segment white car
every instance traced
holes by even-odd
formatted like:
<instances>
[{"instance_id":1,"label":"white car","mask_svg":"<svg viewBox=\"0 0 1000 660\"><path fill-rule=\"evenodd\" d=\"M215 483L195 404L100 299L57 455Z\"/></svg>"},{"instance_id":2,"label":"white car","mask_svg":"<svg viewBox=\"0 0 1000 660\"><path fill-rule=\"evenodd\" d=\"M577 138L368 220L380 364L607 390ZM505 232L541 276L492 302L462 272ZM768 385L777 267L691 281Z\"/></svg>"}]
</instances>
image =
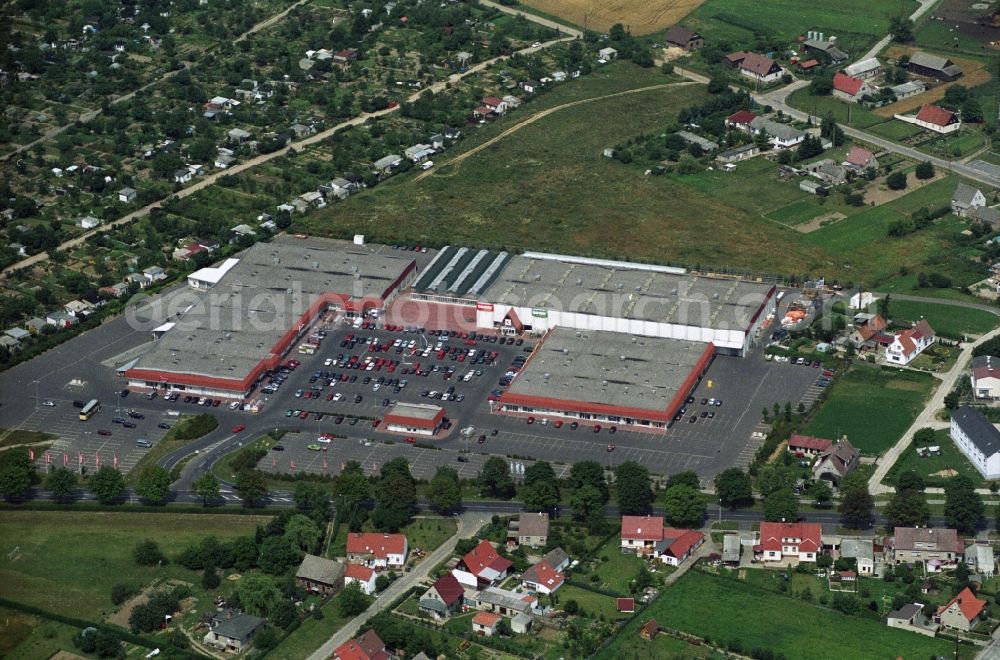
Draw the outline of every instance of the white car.
<instances>
[{"instance_id":1,"label":"white car","mask_svg":"<svg viewBox=\"0 0 1000 660\"><path fill-rule=\"evenodd\" d=\"M537 42L537 41L533 43L531 47L534 48L539 48L542 46L541 42Z\"/></svg>"},{"instance_id":2,"label":"white car","mask_svg":"<svg viewBox=\"0 0 1000 660\"><path fill-rule=\"evenodd\" d=\"M415 348L416 344L416 341L411 339L407 345L408 348Z\"/></svg>"},{"instance_id":3,"label":"white car","mask_svg":"<svg viewBox=\"0 0 1000 660\"><path fill-rule=\"evenodd\" d=\"M376 392L380 390L381 384L377 383L376 382L373 386L373 391Z\"/></svg>"},{"instance_id":4,"label":"white car","mask_svg":"<svg viewBox=\"0 0 1000 660\"><path fill-rule=\"evenodd\" d=\"M340 401L343 397L342 393L339 392L335 394L334 393L333 402Z\"/></svg>"},{"instance_id":5,"label":"white car","mask_svg":"<svg viewBox=\"0 0 1000 660\"><path fill-rule=\"evenodd\" d=\"M328 358L324 360L324 366L330 366L333 364L333 360L332 358Z\"/></svg>"},{"instance_id":6,"label":"white car","mask_svg":"<svg viewBox=\"0 0 1000 660\"><path fill-rule=\"evenodd\" d=\"M392 345L394 347L400 347L402 344L403 343L401 339L395 339Z\"/></svg>"},{"instance_id":7,"label":"white car","mask_svg":"<svg viewBox=\"0 0 1000 660\"><path fill-rule=\"evenodd\" d=\"M44 400L41 405L47 407L55 407L56 404L53 401L49 400Z\"/></svg>"},{"instance_id":8,"label":"white car","mask_svg":"<svg viewBox=\"0 0 1000 660\"><path fill-rule=\"evenodd\" d=\"M327 437L323 436L321 436L317 438L317 442L323 444L329 444L331 443L331 439Z\"/></svg>"},{"instance_id":9,"label":"white car","mask_svg":"<svg viewBox=\"0 0 1000 660\"><path fill-rule=\"evenodd\" d=\"M229 404L229 406L230 410L235 410L241 405L239 401L234 401Z\"/></svg>"}]
</instances>

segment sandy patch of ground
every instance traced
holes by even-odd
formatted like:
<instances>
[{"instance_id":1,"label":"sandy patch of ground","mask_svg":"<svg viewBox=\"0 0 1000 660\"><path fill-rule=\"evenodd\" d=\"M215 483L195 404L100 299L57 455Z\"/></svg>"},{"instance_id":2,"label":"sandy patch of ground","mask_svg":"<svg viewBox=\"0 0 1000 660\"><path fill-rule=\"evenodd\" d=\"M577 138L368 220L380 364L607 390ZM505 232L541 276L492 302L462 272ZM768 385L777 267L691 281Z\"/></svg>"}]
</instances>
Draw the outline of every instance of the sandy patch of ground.
<instances>
[{"instance_id":1,"label":"sandy patch of ground","mask_svg":"<svg viewBox=\"0 0 1000 660\"><path fill-rule=\"evenodd\" d=\"M615 0L603 3L596 3L591 0L526 0L525 4L548 14L560 17L576 25L592 30L607 32L615 23L620 23L628 27L633 34L639 35L649 34L673 25L703 3L705 0Z\"/></svg>"},{"instance_id":2,"label":"sandy patch of ground","mask_svg":"<svg viewBox=\"0 0 1000 660\"><path fill-rule=\"evenodd\" d=\"M941 99L950 85L961 84L970 88L984 84L992 78L982 62L952 56L950 59L962 69L963 74L956 82L941 84L921 94L916 95L879 108L874 111L876 115L888 118L896 114L904 114L917 109L926 103L932 103ZM886 52L886 56L891 59L895 59L905 54L910 55L918 49L908 47L892 46Z\"/></svg>"},{"instance_id":3,"label":"sandy patch of ground","mask_svg":"<svg viewBox=\"0 0 1000 660\"><path fill-rule=\"evenodd\" d=\"M941 477L948 478L953 477L958 475L957 471L953 469L944 469L929 475L935 477Z\"/></svg>"},{"instance_id":4,"label":"sandy patch of ground","mask_svg":"<svg viewBox=\"0 0 1000 660\"><path fill-rule=\"evenodd\" d=\"M926 185L946 176L944 171L937 169L933 178L923 180L917 179L914 172L907 173L907 186L901 190L891 190L885 185L884 177L878 178L866 187L864 194L865 204L878 206L890 202Z\"/></svg>"},{"instance_id":5,"label":"sandy patch of ground","mask_svg":"<svg viewBox=\"0 0 1000 660\"><path fill-rule=\"evenodd\" d=\"M146 588L138 594L125 602L118 611L108 616L106 622L129 630L129 619L133 610L137 607L146 603L149 599L149 595L157 589L150 589Z\"/></svg>"},{"instance_id":6,"label":"sandy patch of ground","mask_svg":"<svg viewBox=\"0 0 1000 660\"><path fill-rule=\"evenodd\" d=\"M833 212L818 216L805 223L795 225L795 229L802 233L810 233L816 231L825 226L836 222L846 218L845 214L838 212Z\"/></svg>"}]
</instances>

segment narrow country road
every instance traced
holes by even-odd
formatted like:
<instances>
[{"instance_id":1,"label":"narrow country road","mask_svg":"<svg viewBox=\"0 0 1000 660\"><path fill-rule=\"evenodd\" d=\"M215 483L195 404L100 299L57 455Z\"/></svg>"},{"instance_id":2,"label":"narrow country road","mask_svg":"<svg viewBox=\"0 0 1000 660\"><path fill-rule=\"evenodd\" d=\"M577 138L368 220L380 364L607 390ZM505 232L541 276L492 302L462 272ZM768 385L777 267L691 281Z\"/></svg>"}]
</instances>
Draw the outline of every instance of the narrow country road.
<instances>
[{"instance_id":1,"label":"narrow country road","mask_svg":"<svg viewBox=\"0 0 1000 660\"><path fill-rule=\"evenodd\" d=\"M101 114L101 109L99 108L79 115L75 121L68 124L50 129L40 137L29 143L18 147L0 157L0 161L7 161L12 157L60 135L78 122L85 123L89 122ZM232 43L239 43L254 34L269 27L286 16L290 11L309 2L311 0L299 0L284 10L267 18L256 24L235 38ZM116 97L110 101L110 105L116 105L129 100L141 93L173 77L190 66L188 62L182 62L179 69L169 71L134 90L120 97Z\"/></svg>"},{"instance_id":2,"label":"narrow country road","mask_svg":"<svg viewBox=\"0 0 1000 660\"><path fill-rule=\"evenodd\" d=\"M467 512L457 517L457 532L409 572L404 574L387 588L371 605L367 610L347 623L330 638L317 650L308 656L308 660L324 660L331 657L338 647L355 636L362 625L384 609L399 596L428 576L431 570L451 556L459 539L466 537L476 532L489 521L490 516L479 513Z\"/></svg>"},{"instance_id":3,"label":"narrow country road","mask_svg":"<svg viewBox=\"0 0 1000 660\"><path fill-rule=\"evenodd\" d=\"M182 199L215 184L222 177L242 172L285 155L301 152L304 148L322 141L348 127L362 125L370 119L399 111L399 105L372 112L364 113L270 153L262 154L243 162L204 176L191 185L163 199L156 201L62 243L55 250L64 251L81 245L91 237L147 215L153 209L170 199ZM468 76L479 72L497 62L506 60L511 56L501 55L475 65L462 73L452 74L447 78L410 95L405 102L412 102L428 90L437 93ZM49 252L42 252L25 258L5 268L0 275L7 276L14 271L42 263L49 259ZM522 49L516 53L532 53L575 37L561 37L544 43L539 46Z\"/></svg>"}]
</instances>

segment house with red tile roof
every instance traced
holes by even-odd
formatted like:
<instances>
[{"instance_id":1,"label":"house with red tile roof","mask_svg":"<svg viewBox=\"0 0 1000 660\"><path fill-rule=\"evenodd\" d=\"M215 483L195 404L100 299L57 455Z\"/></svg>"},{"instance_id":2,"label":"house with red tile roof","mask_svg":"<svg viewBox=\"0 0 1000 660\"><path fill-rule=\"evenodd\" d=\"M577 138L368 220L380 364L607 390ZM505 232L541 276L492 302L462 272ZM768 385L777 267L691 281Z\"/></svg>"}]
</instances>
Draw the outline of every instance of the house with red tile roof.
<instances>
[{"instance_id":1,"label":"house with red tile roof","mask_svg":"<svg viewBox=\"0 0 1000 660\"><path fill-rule=\"evenodd\" d=\"M370 629L361 636L344 643L334 651L333 660L391 660L394 656L387 652L385 645L376 632Z\"/></svg>"},{"instance_id":2,"label":"house with red tile roof","mask_svg":"<svg viewBox=\"0 0 1000 660\"><path fill-rule=\"evenodd\" d=\"M558 571L546 560L542 559L534 565L527 569L521 576L521 585L525 588L541 594L550 594L558 590L563 584L565 579L564 574Z\"/></svg>"},{"instance_id":3,"label":"house with red tile roof","mask_svg":"<svg viewBox=\"0 0 1000 660\"><path fill-rule=\"evenodd\" d=\"M968 632L978 624L985 610L987 601L976 598L971 589L967 586L954 598L946 604L938 609L935 620L943 626Z\"/></svg>"},{"instance_id":4,"label":"house with red tile roof","mask_svg":"<svg viewBox=\"0 0 1000 660\"><path fill-rule=\"evenodd\" d=\"M834 74L832 83L833 87L833 95L837 98L853 103L857 103L861 101L864 96L875 93L875 88L865 81L840 72Z\"/></svg>"},{"instance_id":5,"label":"house with red tile roof","mask_svg":"<svg viewBox=\"0 0 1000 660\"><path fill-rule=\"evenodd\" d=\"M793 434L789 438L787 445L788 451L799 457L813 456L818 455L828 450L834 444L831 440L823 438Z\"/></svg>"},{"instance_id":6,"label":"house with red tile roof","mask_svg":"<svg viewBox=\"0 0 1000 660\"><path fill-rule=\"evenodd\" d=\"M406 536L402 534L365 533L348 533L346 548L348 561L362 564L371 568L379 569L389 567L401 567L405 564L408 551L408 544Z\"/></svg>"},{"instance_id":7,"label":"house with red tile roof","mask_svg":"<svg viewBox=\"0 0 1000 660\"><path fill-rule=\"evenodd\" d=\"M878 160L872 152L860 146L852 146L847 155L843 165L861 172L869 167L878 168Z\"/></svg>"},{"instance_id":8,"label":"house with red tile roof","mask_svg":"<svg viewBox=\"0 0 1000 660\"><path fill-rule=\"evenodd\" d=\"M664 528L663 533L663 539L655 545L654 556L660 559L663 563L673 566L677 566L691 556L695 550L704 543L704 535L698 531L687 529Z\"/></svg>"},{"instance_id":9,"label":"house with red tile roof","mask_svg":"<svg viewBox=\"0 0 1000 660\"><path fill-rule=\"evenodd\" d=\"M493 96L487 96L483 98L483 106L487 107L493 112L499 115L505 113L507 109L507 104L500 98Z\"/></svg>"},{"instance_id":10,"label":"house with red tile roof","mask_svg":"<svg viewBox=\"0 0 1000 660\"><path fill-rule=\"evenodd\" d=\"M760 526L759 543L753 547L755 560L764 561L778 561L788 558L796 558L800 561L815 561L822 548L822 530L820 524L799 522L792 523L780 522L762 522Z\"/></svg>"},{"instance_id":11,"label":"house with red tile roof","mask_svg":"<svg viewBox=\"0 0 1000 660\"><path fill-rule=\"evenodd\" d=\"M961 122L955 112L930 104L924 104L915 117L904 119L921 127L938 133L947 134L957 131L961 128ZM898 114L896 117L901 118Z\"/></svg>"},{"instance_id":12,"label":"house with red tile roof","mask_svg":"<svg viewBox=\"0 0 1000 660\"><path fill-rule=\"evenodd\" d=\"M629 552L641 555L653 555L656 544L663 540L664 520L662 516L622 516L620 542L622 552Z\"/></svg>"},{"instance_id":13,"label":"house with red tile roof","mask_svg":"<svg viewBox=\"0 0 1000 660\"><path fill-rule=\"evenodd\" d=\"M635 610L635 598L616 598L616 611L624 613L633 613Z\"/></svg>"},{"instance_id":14,"label":"house with red tile roof","mask_svg":"<svg viewBox=\"0 0 1000 660\"><path fill-rule=\"evenodd\" d=\"M475 589L479 589L502 582L507 577L512 566L512 562L504 557L502 557L488 540L483 540L464 556L452 573L461 584Z\"/></svg>"},{"instance_id":15,"label":"house with red tile roof","mask_svg":"<svg viewBox=\"0 0 1000 660\"><path fill-rule=\"evenodd\" d=\"M432 586L422 595L419 604L420 611L437 620L445 619L461 608L463 602L465 590L463 586L453 574L447 573L436 580Z\"/></svg>"},{"instance_id":16,"label":"house with red tile roof","mask_svg":"<svg viewBox=\"0 0 1000 660\"><path fill-rule=\"evenodd\" d=\"M747 110L740 110L726 118L725 124L727 126L741 131L749 132L750 128L750 124L757 116L754 112Z\"/></svg>"},{"instance_id":17,"label":"house with red tile roof","mask_svg":"<svg viewBox=\"0 0 1000 660\"><path fill-rule=\"evenodd\" d=\"M936 334L924 318L910 328L895 333L891 344L886 348L885 355L886 362L899 365L907 365L936 340Z\"/></svg>"},{"instance_id":18,"label":"house with red tile roof","mask_svg":"<svg viewBox=\"0 0 1000 660\"><path fill-rule=\"evenodd\" d=\"M879 335L882 334L887 326L886 320L880 315L859 314L854 317L854 329L851 335L851 340L858 348L870 342L876 342Z\"/></svg>"},{"instance_id":19,"label":"house with red tile roof","mask_svg":"<svg viewBox=\"0 0 1000 660\"><path fill-rule=\"evenodd\" d=\"M971 382L974 395L977 399L992 400L1000 398L1000 358L987 355L973 358Z\"/></svg>"},{"instance_id":20,"label":"house with red tile roof","mask_svg":"<svg viewBox=\"0 0 1000 660\"><path fill-rule=\"evenodd\" d=\"M493 636L497 631L497 626L503 617L499 614L482 611L475 614L471 623L473 633L484 636Z\"/></svg>"},{"instance_id":21,"label":"house with red tile roof","mask_svg":"<svg viewBox=\"0 0 1000 660\"><path fill-rule=\"evenodd\" d=\"M377 574L374 570L366 566L360 564L348 563L345 570L344 577L344 587L352 583L357 583L363 593L367 595L373 595L376 589L375 584Z\"/></svg>"}]
</instances>

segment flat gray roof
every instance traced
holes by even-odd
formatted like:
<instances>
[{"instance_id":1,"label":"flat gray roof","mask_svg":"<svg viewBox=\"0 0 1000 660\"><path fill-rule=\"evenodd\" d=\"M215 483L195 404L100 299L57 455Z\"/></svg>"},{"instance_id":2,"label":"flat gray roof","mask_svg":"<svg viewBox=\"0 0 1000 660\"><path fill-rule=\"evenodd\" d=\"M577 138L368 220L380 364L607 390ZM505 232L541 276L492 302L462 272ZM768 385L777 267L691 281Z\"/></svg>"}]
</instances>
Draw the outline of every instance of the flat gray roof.
<instances>
[{"instance_id":1,"label":"flat gray roof","mask_svg":"<svg viewBox=\"0 0 1000 660\"><path fill-rule=\"evenodd\" d=\"M513 394L536 397L548 397L584 403L594 403L658 411L666 409L706 349L707 344L691 341L633 335L606 331L582 331L557 326L537 348L522 370L514 379L508 391Z\"/></svg>"},{"instance_id":2,"label":"flat gray roof","mask_svg":"<svg viewBox=\"0 0 1000 660\"><path fill-rule=\"evenodd\" d=\"M494 303L562 311L720 329L745 329L773 286L743 281L695 276L678 269L662 269L624 262L605 262L572 258L540 258L528 255L514 256L481 298Z\"/></svg>"},{"instance_id":3,"label":"flat gray roof","mask_svg":"<svg viewBox=\"0 0 1000 660\"><path fill-rule=\"evenodd\" d=\"M398 402L388 411L388 414L423 420L433 420L441 410L441 406L429 404L425 404Z\"/></svg>"},{"instance_id":4,"label":"flat gray roof","mask_svg":"<svg viewBox=\"0 0 1000 660\"><path fill-rule=\"evenodd\" d=\"M348 241L313 238L300 239L289 236L280 236L267 243L258 243L239 256L239 262L210 290L203 292L190 291L183 299L191 308L178 314L175 326L152 344L149 350L139 358L135 368L224 378L243 379L322 294L333 292L359 299L370 296L379 297L413 260L420 265L429 261L434 253L396 252L384 245L356 245Z\"/></svg>"}]
</instances>

